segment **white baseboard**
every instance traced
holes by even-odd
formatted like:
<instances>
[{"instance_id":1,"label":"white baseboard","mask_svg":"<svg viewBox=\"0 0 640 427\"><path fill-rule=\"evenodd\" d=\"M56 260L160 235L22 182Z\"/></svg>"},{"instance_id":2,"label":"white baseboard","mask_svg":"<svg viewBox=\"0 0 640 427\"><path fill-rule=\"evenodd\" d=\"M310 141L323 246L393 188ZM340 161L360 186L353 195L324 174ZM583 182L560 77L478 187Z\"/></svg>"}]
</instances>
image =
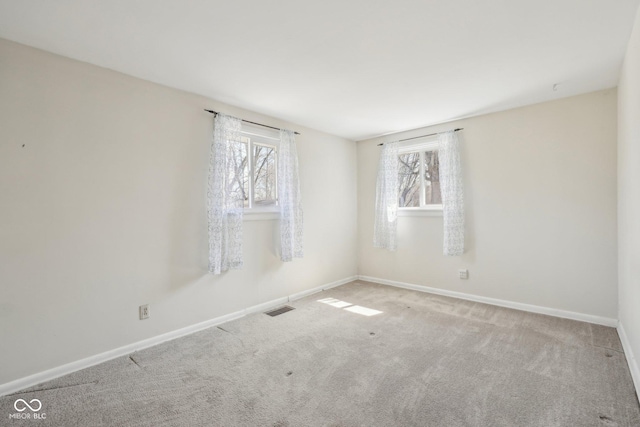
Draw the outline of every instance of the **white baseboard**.
<instances>
[{"instance_id":1,"label":"white baseboard","mask_svg":"<svg viewBox=\"0 0 640 427\"><path fill-rule=\"evenodd\" d=\"M289 297L282 297L276 299L247 308L242 310L243 316L246 315L266 311L277 306L280 306L285 304L289 301Z\"/></svg>"},{"instance_id":2,"label":"white baseboard","mask_svg":"<svg viewBox=\"0 0 640 427\"><path fill-rule=\"evenodd\" d=\"M463 293L367 276L353 276L260 304L232 313L160 335L108 351L0 385L0 397L62 376L119 357L215 326L231 321L256 312L266 311L270 308L303 298L310 295L348 283L355 280L362 280L407 289L430 293L531 312L614 327L617 326L636 389L640 391L640 371L623 328L616 319L597 316L526 304Z\"/></svg>"},{"instance_id":3,"label":"white baseboard","mask_svg":"<svg viewBox=\"0 0 640 427\"><path fill-rule=\"evenodd\" d=\"M637 396L640 396L640 368L634 354L633 350L629 341L622 322L619 322L617 330L620 338L625 355L636 391Z\"/></svg>"},{"instance_id":4,"label":"white baseboard","mask_svg":"<svg viewBox=\"0 0 640 427\"><path fill-rule=\"evenodd\" d=\"M65 375L83 369L150 347L218 325L237 319L249 314L266 310L323 290L328 289L357 280L357 275L307 290L260 304L232 313L153 337L92 356L25 377L0 385L0 397Z\"/></svg>"},{"instance_id":5,"label":"white baseboard","mask_svg":"<svg viewBox=\"0 0 640 427\"><path fill-rule=\"evenodd\" d=\"M359 276L354 276L333 282L314 288L297 293L293 294L289 297L289 301L294 301L316 293L336 287L357 280Z\"/></svg>"},{"instance_id":6,"label":"white baseboard","mask_svg":"<svg viewBox=\"0 0 640 427\"><path fill-rule=\"evenodd\" d=\"M365 281L418 291L452 297L477 302L519 310L569 319L612 327L617 327L618 323L617 319L598 316L574 312L551 308L521 303L458 292L424 286L360 275L357 279Z\"/></svg>"}]
</instances>

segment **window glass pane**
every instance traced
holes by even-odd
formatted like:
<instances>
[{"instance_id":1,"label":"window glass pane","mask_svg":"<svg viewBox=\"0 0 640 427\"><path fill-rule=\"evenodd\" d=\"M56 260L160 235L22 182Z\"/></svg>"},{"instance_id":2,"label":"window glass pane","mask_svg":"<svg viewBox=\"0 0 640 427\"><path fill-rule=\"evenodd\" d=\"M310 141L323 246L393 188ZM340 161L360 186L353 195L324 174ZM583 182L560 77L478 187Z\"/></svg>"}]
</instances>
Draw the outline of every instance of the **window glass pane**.
<instances>
[{"instance_id":1,"label":"window glass pane","mask_svg":"<svg viewBox=\"0 0 640 427\"><path fill-rule=\"evenodd\" d=\"M442 204L439 176L439 168L438 151L427 151L424 153L425 163L424 167L425 191L425 205L438 204L436 205Z\"/></svg>"},{"instance_id":2,"label":"window glass pane","mask_svg":"<svg viewBox=\"0 0 640 427\"><path fill-rule=\"evenodd\" d=\"M398 178L399 182L399 207L420 207L420 154L416 152L414 153L408 153L399 155L399 174Z\"/></svg>"},{"instance_id":3,"label":"window glass pane","mask_svg":"<svg viewBox=\"0 0 640 427\"><path fill-rule=\"evenodd\" d=\"M276 184L276 152L275 147L254 144L253 149L253 166L255 175L254 180L254 206L271 206L276 204L277 193Z\"/></svg>"},{"instance_id":4,"label":"window glass pane","mask_svg":"<svg viewBox=\"0 0 640 427\"><path fill-rule=\"evenodd\" d=\"M248 208L249 198L249 170L247 160L247 143L235 143L230 146L231 152L231 157L232 165L228 179L229 186L232 199L238 201L238 207L243 206Z\"/></svg>"}]
</instances>

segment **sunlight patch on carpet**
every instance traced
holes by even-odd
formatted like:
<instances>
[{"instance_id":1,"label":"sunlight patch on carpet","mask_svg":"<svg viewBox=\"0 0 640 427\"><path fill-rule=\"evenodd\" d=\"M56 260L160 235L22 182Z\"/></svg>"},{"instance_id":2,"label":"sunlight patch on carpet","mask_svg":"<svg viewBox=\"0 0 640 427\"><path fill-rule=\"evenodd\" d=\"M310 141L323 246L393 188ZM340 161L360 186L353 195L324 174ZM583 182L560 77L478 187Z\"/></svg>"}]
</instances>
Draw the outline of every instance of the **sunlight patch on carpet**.
<instances>
[{"instance_id":1,"label":"sunlight patch on carpet","mask_svg":"<svg viewBox=\"0 0 640 427\"><path fill-rule=\"evenodd\" d=\"M366 316L373 316L384 312L352 304L338 299L332 298L325 298L317 301L318 302L330 305L337 308L342 308L348 311L358 314Z\"/></svg>"},{"instance_id":2,"label":"sunlight patch on carpet","mask_svg":"<svg viewBox=\"0 0 640 427\"><path fill-rule=\"evenodd\" d=\"M346 310L354 313L359 314L366 316L372 316L383 313L384 312L364 307L355 305L352 306L344 309Z\"/></svg>"},{"instance_id":3,"label":"sunlight patch on carpet","mask_svg":"<svg viewBox=\"0 0 640 427\"><path fill-rule=\"evenodd\" d=\"M333 298L325 298L317 301L319 302L330 305L337 308L342 308L347 307L352 305L353 304Z\"/></svg>"}]
</instances>

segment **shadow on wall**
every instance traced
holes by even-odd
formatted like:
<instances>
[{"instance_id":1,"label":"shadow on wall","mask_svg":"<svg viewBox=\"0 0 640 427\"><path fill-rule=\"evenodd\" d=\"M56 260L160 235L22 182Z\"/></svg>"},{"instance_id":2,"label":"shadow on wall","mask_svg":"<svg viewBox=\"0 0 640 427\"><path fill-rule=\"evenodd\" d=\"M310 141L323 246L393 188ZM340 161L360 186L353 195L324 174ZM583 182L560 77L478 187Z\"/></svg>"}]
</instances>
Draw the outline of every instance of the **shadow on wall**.
<instances>
[{"instance_id":1,"label":"shadow on wall","mask_svg":"<svg viewBox=\"0 0 640 427\"><path fill-rule=\"evenodd\" d=\"M171 211L170 220L170 244L168 250L168 258L165 265L167 274L162 277L167 277L169 281L166 285L169 291L174 291L208 278L208 233L206 203L206 195L211 133L211 121L208 113L203 113L202 127L194 129L191 140L196 142L182 145L180 151L180 158L178 162L178 170L173 172L170 206Z\"/></svg>"}]
</instances>

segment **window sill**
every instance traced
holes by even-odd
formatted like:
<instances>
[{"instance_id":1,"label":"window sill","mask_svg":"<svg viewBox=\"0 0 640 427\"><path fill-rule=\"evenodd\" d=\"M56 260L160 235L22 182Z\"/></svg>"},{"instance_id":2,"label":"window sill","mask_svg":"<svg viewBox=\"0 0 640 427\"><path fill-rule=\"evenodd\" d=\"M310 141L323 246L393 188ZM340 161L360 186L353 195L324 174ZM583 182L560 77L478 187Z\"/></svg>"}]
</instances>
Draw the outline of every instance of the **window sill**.
<instances>
[{"instance_id":1,"label":"window sill","mask_svg":"<svg viewBox=\"0 0 640 427\"><path fill-rule=\"evenodd\" d=\"M244 210L243 215L243 220L246 221L269 220L278 220L280 217L280 213L276 210L268 210L252 209L250 210Z\"/></svg>"},{"instance_id":2,"label":"window sill","mask_svg":"<svg viewBox=\"0 0 640 427\"><path fill-rule=\"evenodd\" d=\"M433 217L442 216L443 212L441 207L436 208L399 208L397 212L398 212L398 217Z\"/></svg>"}]
</instances>

